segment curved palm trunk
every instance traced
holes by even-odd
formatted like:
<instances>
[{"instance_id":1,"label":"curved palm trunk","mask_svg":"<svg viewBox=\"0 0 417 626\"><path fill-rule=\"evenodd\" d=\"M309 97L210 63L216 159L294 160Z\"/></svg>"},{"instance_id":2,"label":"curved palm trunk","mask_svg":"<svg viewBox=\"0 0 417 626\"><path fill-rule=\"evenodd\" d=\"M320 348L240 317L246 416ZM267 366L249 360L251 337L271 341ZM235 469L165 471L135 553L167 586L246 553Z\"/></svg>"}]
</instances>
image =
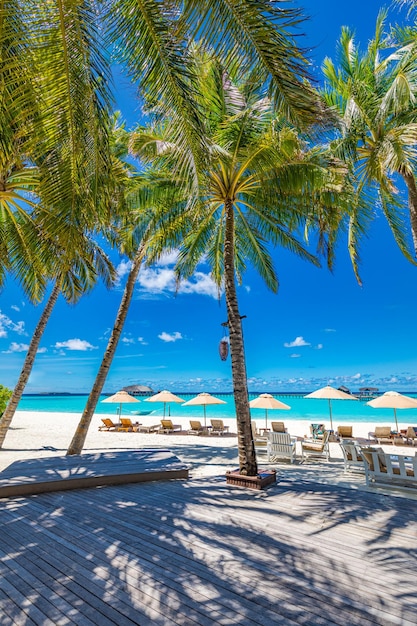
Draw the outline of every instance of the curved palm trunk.
<instances>
[{"instance_id":1,"label":"curved palm trunk","mask_svg":"<svg viewBox=\"0 0 417 626\"><path fill-rule=\"evenodd\" d=\"M29 346L19 378L12 395L0 421L0 449L2 446L22 395L31 373L39 345L45 329L60 292L60 284L56 282L49 298L37 325Z\"/></svg>"},{"instance_id":2,"label":"curved palm trunk","mask_svg":"<svg viewBox=\"0 0 417 626\"><path fill-rule=\"evenodd\" d=\"M402 175L407 187L408 193L408 202L410 217L411 229L413 241L414 249L417 257L417 187L414 174L402 174Z\"/></svg>"},{"instance_id":3,"label":"curved palm trunk","mask_svg":"<svg viewBox=\"0 0 417 626\"><path fill-rule=\"evenodd\" d=\"M225 293L227 309L232 367L232 377L237 420L239 464L241 474L252 476L257 475L257 465L251 425L251 420L247 386L247 378L241 317L239 311L236 289L234 259L234 214L232 201L228 200L225 204L226 222L225 229L224 260Z\"/></svg>"},{"instance_id":4,"label":"curved palm trunk","mask_svg":"<svg viewBox=\"0 0 417 626\"><path fill-rule=\"evenodd\" d=\"M67 451L67 455L81 454L90 424L105 382L119 342L134 291L134 286L141 266L143 255L143 245L141 245L137 252L130 271L111 335L102 361L92 389L88 398L86 405L75 433Z\"/></svg>"}]
</instances>

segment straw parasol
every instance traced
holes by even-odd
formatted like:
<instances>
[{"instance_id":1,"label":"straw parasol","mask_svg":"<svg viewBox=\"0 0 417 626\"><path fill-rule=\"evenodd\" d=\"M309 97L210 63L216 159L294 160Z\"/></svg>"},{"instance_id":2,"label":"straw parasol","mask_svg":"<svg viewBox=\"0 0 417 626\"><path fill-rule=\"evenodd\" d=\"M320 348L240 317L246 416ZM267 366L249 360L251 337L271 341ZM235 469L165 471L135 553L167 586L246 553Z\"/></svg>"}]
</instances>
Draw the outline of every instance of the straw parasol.
<instances>
[{"instance_id":1,"label":"straw parasol","mask_svg":"<svg viewBox=\"0 0 417 626\"><path fill-rule=\"evenodd\" d=\"M120 419L122 409L122 403L129 403L139 402L141 401L130 395L125 391L121 390L115 394L101 401L104 403L115 403L120 405L117 410L117 414Z\"/></svg>"},{"instance_id":2,"label":"straw parasol","mask_svg":"<svg viewBox=\"0 0 417 626\"><path fill-rule=\"evenodd\" d=\"M204 426L206 426L206 405L226 404L226 402L206 392L202 392L195 397L189 400L183 404L183 406L192 405L202 405L204 408Z\"/></svg>"},{"instance_id":3,"label":"straw parasol","mask_svg":"<svg viewBox=\"0 0 417 626\"><path fill-rule=\"evenodd\" d=\"M417 399L406 396L394 391L389 391L376 398L366 403L366 404L371 406L375 408L392 408L394 411L394 417L396 425L397 432L399 431L396 410L401 409L413 408L417 409Z\"/></svg>"},{"instance_id":4,"label":"straw parasol","mask_svg":"<svg viewBox=\"0 0 417 626\"><path fill-rule=\"evenodd\" d=\"M340 390L327 385L303 397L306 398L328 399L331 431L333 429L332 414L332 409L331 400L359 400L354 396L344 392Z\"/></svg>"},{"instance_id":5,"label":"straw parasol","mask_svg":"<svg viewBox=\"0 0 417 626\"><path fill-rule=\"evenodd\" d=\"M287 410L291 408L290 406L278 400L268 393L263 393L256 398L250 401L249 404L251 408L265 408L265 429L268 425L267 423L268 415L268 409L285 409Z\"/></svg>"},{"instance_id":6,"label":"straw parasol","mask_svg":"<svg viewBox=\"0 0 417 626\"><path fill-rule=\"evenodd\" d=\"M163 416L165 419L166 405L168 403L182 403L185 401L179 397L167 390L163 390L155 395L145 399L145 401L152 402L160 402L164 404Z\"/></svg>"}]
</instances>

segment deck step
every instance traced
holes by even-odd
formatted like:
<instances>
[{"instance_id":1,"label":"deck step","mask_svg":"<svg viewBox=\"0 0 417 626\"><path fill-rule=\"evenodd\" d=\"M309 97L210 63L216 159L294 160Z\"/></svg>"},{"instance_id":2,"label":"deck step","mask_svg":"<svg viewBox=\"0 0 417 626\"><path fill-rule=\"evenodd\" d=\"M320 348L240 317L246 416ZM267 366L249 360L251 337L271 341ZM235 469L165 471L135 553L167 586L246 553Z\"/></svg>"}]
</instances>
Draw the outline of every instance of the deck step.
<instances>
[{"instance_id":1,"label":"deck step","mask_svg":"<svg viewBox=\"0 0 417 626\"><path fill-rule=\"evenodd\" d=\"M182 478L188 478L189 474L188 465L184 463L168 449L142 449L126 451L95 453L67 456L60 456L25 460L14 462L0 473L0 497L18 496L73 489L151 481Z\"/></svg>"}]
</instances>

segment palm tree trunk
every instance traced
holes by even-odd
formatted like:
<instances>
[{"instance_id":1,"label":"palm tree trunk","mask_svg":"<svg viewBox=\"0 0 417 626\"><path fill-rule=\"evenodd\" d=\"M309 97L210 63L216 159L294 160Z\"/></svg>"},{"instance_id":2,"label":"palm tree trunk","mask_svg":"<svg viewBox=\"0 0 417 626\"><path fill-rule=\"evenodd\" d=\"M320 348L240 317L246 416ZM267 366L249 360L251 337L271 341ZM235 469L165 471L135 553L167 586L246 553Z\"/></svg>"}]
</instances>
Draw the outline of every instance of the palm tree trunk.
<instances>
[{"instance_id":1,"label":"palm tree trunk","mask_svg":"<svg viewBox=\"0 0 417 626\"><path fill-rule=\"evenodd\" d=\"M232 201L228 200L225 204L226 217L224 251L224 265L225 291L229 329L233 387L237 419L239 465L241 474L252 476L257 475L257 465L251 425L251 420L247 384L247 378L243 336L241 317L239 312L236 285L234 261L234 214Z\"/></svg>"},{"instance_id":2,"label":"palm tree trunk","mask_svg":"<svg viewBox=\"0 0 417 626\"><path fill-rule=\"evenodd\" d=\"M0 448L2 448L4 441L18 405L32 370L34 362L40 342L47 324L60 292L60 283L57 281L54 286L50 296L39 320L29 346L19 378L12 395L0 421Z\"/></svg>"},{"instance_id":3,"label":"palm tree trunk","mask_svg":"<svg viewBox=\"0 0 417 626\"><path fill-rule=\"evenodd\" d=\"M414 174L410 173L402 174L408 190L408 204L409 208L411 229L413 241L414 249L417 257L417 187L415 179Z\"/></svg>"},{"instance_id":4,"label":"palm tree trunk","mask_svg":"<svg viewBox=\"0 0 417 626\"><path fill-rule=\"evenodd\" d=\"M100 396L116 351L128 312L134 290L134 286L142 263L144 245L142 244L137 252L130 271L111 335L102 361L93 386L88 398L86 405L75 433L67 451L67 455L81 454L92 418Z\"/></svg>"}]
</instances>

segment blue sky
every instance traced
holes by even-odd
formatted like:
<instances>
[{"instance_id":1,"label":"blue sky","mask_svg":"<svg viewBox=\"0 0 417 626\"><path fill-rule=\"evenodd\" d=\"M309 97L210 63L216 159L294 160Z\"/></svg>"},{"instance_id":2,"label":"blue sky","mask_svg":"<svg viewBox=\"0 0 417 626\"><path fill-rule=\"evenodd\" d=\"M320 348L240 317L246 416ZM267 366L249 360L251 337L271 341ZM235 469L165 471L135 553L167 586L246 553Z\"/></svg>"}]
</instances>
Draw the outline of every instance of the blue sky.
<instances>
[{"instance_id":1,"label":"blue sky","mask_svg":"<svg viewBox=\"0 0 417 626\"><path fill-rule=\"evenodd\" d=\"M417 390L416 325L417 292L415 288L417 269L401 256L382 217L377 217L362 247L362 288L355 279L343 241L340 245L333 273L310 266L282 250L275 250L274 256L280 280L278 295L271 294L253 271L249 270L239 291L241 314L247 316L243 321L250 389L256 391L311 390L325 384L346 385L353 390L369 385L385 390ZM105 387L110 392L131 383L147 384L156 389L215 391L231 389L230 359L223 363L218 356L218 344L223 335L221 323L226 320L224 298L219 300L206 267L201 266L195 276L175 296L172 257L167 257L160 264L141 272L122 338ZM119 304L128 267L124 258L116 258L120 279L118 285L109 292L101 285L72 308L60 299L48 324L26 392L56 391L88 392L95 378ZM371 37L379 5L373 2L334 3L330 0L305 0L302 4L311 17L304 27L307 45L312 47L310 56L315 72L326 55L334 57L335 45L342 24L353 27L364 46ZM43 306L32 307L16 284L9 280L0 295L0 384L13 387L19 374L26 348ZM119 95L119 104L130 126L134 123L136 114L131 95L124 88Z\"/></svg>"}]
</instances>

